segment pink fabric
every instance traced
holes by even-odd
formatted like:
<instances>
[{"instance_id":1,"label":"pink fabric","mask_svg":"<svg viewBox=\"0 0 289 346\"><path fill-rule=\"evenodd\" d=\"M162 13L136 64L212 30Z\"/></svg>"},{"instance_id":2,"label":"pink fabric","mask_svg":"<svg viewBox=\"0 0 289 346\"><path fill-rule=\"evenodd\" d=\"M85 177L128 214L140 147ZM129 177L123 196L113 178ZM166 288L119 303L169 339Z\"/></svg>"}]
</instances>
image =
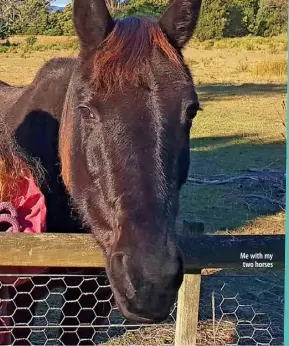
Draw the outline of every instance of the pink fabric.
<instances>
[{"instance_id":1,"label":"pink fabric","mask_svg":"<svg viewBox=\"0 0 289 346\"><path fill-rule=\"evenodd\" d=\"M19 182L19 191L16 197L12 202L13 206L16 208L18 216L18 220L20 227L20 232L29 233L41 233L46 231L46 217L47 211L45 203L45 199L42 193L36 184L34 179L31 174L28 178L21 178ZM43 272L44 268L33 267L29 268L19 267L9 267L5 268L1 268L2 273L9 274L37 274ZM15 284L16 279L12 277L0 277L0 281L7 284ZM17 280L16 286L25 282L22 280Z\"/></svg>"},{"instance_id":2,"label":"pink fabric","mask_svg":"<svg viewBox=\"0 0 289 346\"><path fill-rule=\"evenodd\" d=\"M36 184L34 179L31 174L28 178L21 178L19 182L19 192L12 202L12 203L18 214L17 220L19 224L19 231L26 233L41 233L46 231L46 217L47 211L45 203L45 198ZM0 289L0 345L11 345L11 336L8 328L4 329L2 328L11 326L11 320L7 315L8 304L7 300L8 288L4 286ZM46 268L38 267L25 268L21 267L7 267L1 268L1 272L7 274L17 274L15 275L28 274L35 275L43 272ZM26 282L28 280L22 279L17 280L17 277L7 277L0 277L0 281L5 284L17 286Z\"/></svg>"}]
</instances>

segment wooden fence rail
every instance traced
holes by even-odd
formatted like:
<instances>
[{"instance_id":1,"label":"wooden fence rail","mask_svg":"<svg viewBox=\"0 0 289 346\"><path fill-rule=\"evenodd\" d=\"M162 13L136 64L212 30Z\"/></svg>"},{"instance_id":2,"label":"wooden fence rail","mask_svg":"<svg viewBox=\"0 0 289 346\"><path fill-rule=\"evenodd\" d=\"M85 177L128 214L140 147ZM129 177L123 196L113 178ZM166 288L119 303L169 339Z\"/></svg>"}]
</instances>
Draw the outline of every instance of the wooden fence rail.
<instances>
[{"instance_id":1,"label":"wooden fence rail","mask_svg":"<svg viewBox=\"0 0 289 346\"><path fill-rule=\"evenodd\" d=\"M285 263L285 235L238 235L234 236L228 235L203 235L203 227L195 227L194 223L184 223L184 230L183 235L178 235L178 241L184 254L186 275L182 286L179 292L175 346L196 346L201 276L201 269L208 268L217 268L238 269L243 268L243 262L254 262L255 260L241 258L245 254L249 255L257 253L273 255L272 262L264 259L257 262L269 262L274 266L268 269L284 269ZM0 233L0 272L2 266L8 266L27 267L31 266L44 267L73 267L90 268L105 267L105 262L101 250L92 235L86 234L40 234L42 235Z\"/></svg>"},{"instance_id":2,"label":"wooden fence rail","mask_svg":"<svg viewBox=\"0 0 289 346\"><path fill-rule=\"evenodd\" d=\"M58 267L104 267L105 264L101 249L97 245L93 237L87 234L43 234L39 235L18 233L20 234L0 233L0 266L20 266L25 267L29 266ZM178 236L178 240L185 257L185 267L187 273L193 272L197 269L210 268L216 268L237 269L242 268L242 260L239 258L241 253L251 254L254 253L273 254L273 261L274 269L278 268L283 270L285 255L285 235L279 235L257 236L251 235L238 236L222 235L204 235L196 237L182 236Z\"/></svg>"}]
</instances>

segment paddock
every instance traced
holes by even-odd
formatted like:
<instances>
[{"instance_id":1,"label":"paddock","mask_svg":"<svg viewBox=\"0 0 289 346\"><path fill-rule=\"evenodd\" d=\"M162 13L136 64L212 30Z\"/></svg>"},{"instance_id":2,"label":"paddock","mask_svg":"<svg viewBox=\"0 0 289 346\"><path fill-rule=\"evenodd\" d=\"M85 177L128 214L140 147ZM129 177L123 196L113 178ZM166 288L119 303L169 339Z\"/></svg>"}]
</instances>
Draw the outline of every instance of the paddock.
<instances>
[{"instance_id":1,"label":"paddock","mask_svg":"<svg viewBox=\"0 0 289 346\"><path fill-rule=\"evenodd\" d=\"M287 36L283 38L251 38L198 42L192 41L186 50L185 55L189 67L193 70L196 84L204 111L197 117L191 137L191 158L190 179L181 197L180 218L185 219L199 217L206 221L206 231L211 232L243 232L251 235L204 235L179 237L186 259L186 276L179 297L167 321L160 325L133 325L124 320L115 307L111 292L105 301L112 307L104 325L93 324L94 334L85 339L79 339L77 334L88 325L78 323L78 316L72 316L78 324L74 328L76 344L139 345L193 344L196 338L196 344L201 346L224 345L283 345L284 287L284 236L263 234L284 232L284 210L279 210L279 192L283 198L286 183L280 180L273 184L263 179L263 172L269 167L275 169L284 177L285 168L285 147L283 119L287 74L266 74L266 68L271 60L287 65ZM84 297L93 298L94 293L86 289L86 285L92 282L101 290L110 289L103 271L104 262L101 253L90 235L49 234L40 237L27 235L0 235L0 263L4 266L53 266L54 270L34 278L24 273L21 277L27 277L35 288L41 287L47 293L41 298L34 297L38 306L35 315L31 315L32 325L22 341L35 345L62 345L57 336L61 312L65 305L64 294L67 289L74 288L75 295L69 303L77 305ZM59 38L59 45L55 46L55 37L38 37L38 43L27 52L25 43L7 48L8 53L1 54L1 79L14 85L30 83L38 70L48 58L77 56L75 38ZM250 253L274 253L273 268L243 268L240 255ZM27 294L18 289L11 298L13 302L25 295L32 298L35 290ZM195 232L195 225L185 221L186 233ZM19 305L18 310L30 313L30 308ZM240 180L244 171L251 177ZM208 184L212 180L220 180L216 185ZM203 226L198 227L201 233Z\"/></svg>"}]
</instances>

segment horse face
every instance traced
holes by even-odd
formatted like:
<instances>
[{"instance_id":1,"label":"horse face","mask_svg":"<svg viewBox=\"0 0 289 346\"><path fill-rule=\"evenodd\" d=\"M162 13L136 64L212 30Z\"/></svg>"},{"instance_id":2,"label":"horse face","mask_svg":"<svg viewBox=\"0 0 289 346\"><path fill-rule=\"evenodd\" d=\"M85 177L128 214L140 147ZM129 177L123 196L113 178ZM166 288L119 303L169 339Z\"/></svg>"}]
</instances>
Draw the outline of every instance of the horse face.
<instances>
[{"instance_id":1,"label":"horse face","mask_svg":"<svg viewBox=\"0 0 289 346\"><path fill-rule=\"evenodd\" d=\"M69 87L61 128L61 155L64 180L78 209L103 249L107 263L107 272L117 304L125 317L131 320L148 323L162 321L167 317L183 279L183 259L175 241L174 230L178 207L180 188L187 178L190 154L189 135L192 121L199 107L191 76L183 62L180 50L192 34L199 12L201 1L175 1L158 22L144 19L132 18L117 22L112 20L103 1L74 1L75 26L82 45L82 55Z\"/></svg>"}]
</instances>

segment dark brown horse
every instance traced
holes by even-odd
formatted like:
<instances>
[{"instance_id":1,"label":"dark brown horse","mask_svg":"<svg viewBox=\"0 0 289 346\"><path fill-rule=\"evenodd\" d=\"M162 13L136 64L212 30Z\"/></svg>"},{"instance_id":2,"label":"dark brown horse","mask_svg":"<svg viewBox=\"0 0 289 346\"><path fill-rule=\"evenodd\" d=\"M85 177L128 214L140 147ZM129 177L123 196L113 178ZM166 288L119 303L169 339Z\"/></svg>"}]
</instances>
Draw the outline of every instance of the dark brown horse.
<instances>
[{"instance_id":1,"label":"dark brown horse","mask_svg":"<svg viewBox=\"0 0 289 346\"><path fill-rule=\"evenodd\" d=\"M174 232L181 186L186 182L190 158L189 135L193 119L200 108L191 75L183 60L181 50L193 34L199 15L201 0L174 0L159 20L140 18L112 19L103 0L74 0L74 23L81 45L81 53L78 59L53 59L39 71L32 84L23 88L14 88L0 82L0 115L16 137L18 143L28 155L39 159L47 172L47 185L43 188L48 206L48 232L82 232L84 227L92 232L104 251L107 265L106 269L116 302L123 315L130 320L149 323L163 320L167 317L183 279L183 259L176 243Z\"/></svg>"}]
</instances>

